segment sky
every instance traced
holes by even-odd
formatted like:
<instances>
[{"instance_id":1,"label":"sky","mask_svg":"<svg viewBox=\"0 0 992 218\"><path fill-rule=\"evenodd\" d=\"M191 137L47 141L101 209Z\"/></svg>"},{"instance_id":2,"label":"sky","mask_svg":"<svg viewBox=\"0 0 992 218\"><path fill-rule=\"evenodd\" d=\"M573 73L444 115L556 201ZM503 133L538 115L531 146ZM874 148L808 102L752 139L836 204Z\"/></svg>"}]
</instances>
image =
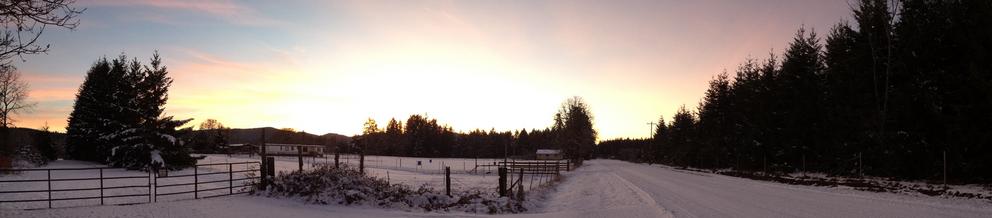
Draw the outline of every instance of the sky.
<instances>
[{"instance_id":1,"label":"sky","mask_svg":"<svg viewBox=\"0 0 992 218\"><path fill-rule=\"evenodd\" d=\"M801 25L813 29L823 37L834 24L851 18L849 2L842 0L686 1L677 0L557 1L297 1L101 0L78 0L78 6L86 9L76 30L47 29L40 40L52 46L48 54L28 55L14 62L30 86L29 101L37 103L33 110L15 115L17 127L38 128L44 125L63 132L77 91L88 69L97 59L125 54L146 62L158 50L173 79L165 115L194 119L192 125L210 118L234 128L272 127L297 129L311 133L359 134L366 118L376 119L382 128L390 118L405 120L410 114L424 114L458 130L486 129L507 130L546 128L552 124L552 116L567 97L580 96L589 104L600 139L649 137L652 128L647 124L663 116L668 120L681 105L695 110L711 78L727 69L731 74L747 57L764 58L771 52L781 54Z\"/></svg>"}]
</instances>

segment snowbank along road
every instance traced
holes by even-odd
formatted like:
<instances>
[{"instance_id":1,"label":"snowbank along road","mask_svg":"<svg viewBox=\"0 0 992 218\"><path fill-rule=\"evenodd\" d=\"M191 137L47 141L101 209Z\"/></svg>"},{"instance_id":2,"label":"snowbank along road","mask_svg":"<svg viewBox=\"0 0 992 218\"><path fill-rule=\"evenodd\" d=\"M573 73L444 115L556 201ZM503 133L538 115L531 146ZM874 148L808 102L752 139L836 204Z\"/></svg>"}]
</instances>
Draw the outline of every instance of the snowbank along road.
<instances>
[{"instance_id":1,"label":"snowbank along road","mask_svg":"<svg viewBox=\"0 0 992 218\"><path fill-rule=\"evenodd\" d=\"M669 213L675 217L992 217L992 204L978 200L956 199L945 199L923 196L919 197L886 193L876 193L836 188L795 186L712 174L678 170L663 166L638 164L612 160L591 160L579 171L584 171L562 184L553 202L546 206L546 210L563 210L585 208L599 208L611 211L626 208L642 212ZM590 216L607 215L596 213L585 213ZM657 208L650 211L644 208Z\"/></svg>"},{"instance_id":2,"label":"snowbank along road","mask_svg":"<svg viewBox=\"0 0 992 218\"><path fill-rule=\"evenodd\" d=\"M967 199L947 199L899 194L867 192L840 188L812 187L781 184L712 174L678 170L663 166L638 164L612 160L591 160L576 171L569 172L563 182L542 199L532 199L540 202L528 213L495 216L509 217L765 217L992 217L992 203ZM123 206L104 206L34 210L0 210L0 217L269 217L484 217L488 215L456 213L426 213L333 205L308 205L296 200L247 196L236 196L201 200L168 202Z\"/></svg>"}]
</instances>

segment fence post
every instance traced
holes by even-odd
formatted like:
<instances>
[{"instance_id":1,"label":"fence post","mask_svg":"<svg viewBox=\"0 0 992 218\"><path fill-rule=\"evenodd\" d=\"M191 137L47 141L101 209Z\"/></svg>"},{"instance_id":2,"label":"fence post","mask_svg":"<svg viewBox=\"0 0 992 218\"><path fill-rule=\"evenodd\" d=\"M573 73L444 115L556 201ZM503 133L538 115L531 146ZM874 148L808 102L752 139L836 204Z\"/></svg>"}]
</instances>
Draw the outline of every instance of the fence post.
<instances>
[{"instance_id":1,"label":"fence post","mask_svg":"<svg viewBox=\"0 0 992 218\"><path fill-rule=\"evenodd\" d=\"M361 172L364 176L364 161L365 159L364 152L363 150L361 154L360 152L359 168L360 174Z\"/></svg>"},{"instance_id":2,"label":"fence post","mask_svg":"<svg viewBox=\"0 0 992 218\"><path fill-rule=\"evenodd\" d=\"M522 184L522 180L524 173L524 169L520 167L519 176L516 183L518 184L518 188L517 197L519 201L523 201L524 199L524 193Z\"/></svg>"},{"instance_id":3,"label":"fence post","mask_svg":"<svg viewBox=\"0 0 992 218\"><path fill-rule=\"evenodd\" d=\"M99 180L100 186L100 199L101 205L104 205L104 186L103 181L104 183L103 174L103 168L100 168L99 170L100 182Z\"/></svg>"},{"instance_id":4,"label":"fence post","mask_svg":"<svg viewBox=\"0 0 992 218\"><path fill-rule=\"evenodd\" d=\"M299 166L298 170L301 171L303 170L303 156L302 152L303 146L299 146L297 147L298 165Z\"/></svg>"},{"instance_id":5,"label":"fence post","mask_svg":"<svg viewBox=\"0 0 992 218\"><path fill-rule=\"evenodd\" d=\"M194 199L198 199L198 170L196 166L194 164Z\"/></svg>"},{"instance_id":6,"label":"fence post","mask_svg":"<svg viewBox=\"0 0 992 218\"><path fill-rule=\"evenodd\" d=\"M272 178L273 179L275 175L275 172L274 157L268 157L268 167L267 165L268 176L273 177L271 178L270 179L270 183Z\"/></svg>"},{"instance_id":7,"label":"fence post","mask_svg":"<svg viewBox=\"0 0 992 218\"><path fill-rule=\"evenodd\" d=\"M450 171L450 167L445 167L445 177L446 195L450 197L451 197L451 180Z\"/></svg>"},{"instance_id":8,"label":"fence post","mask_svg":"<svg viewBox=\"0 0 992 218\"><path fill-rule=\"evenodd\" d=\"M336 162L334 162L335 164L335 168L339 168L339 158L340 154L339 152L335 152L334 161Z\"/></svg>"},{"instance_id":9,"label":"fence post","mask_svg":"<svg viewBox=\"0 0 992 218\"><path fill-rule=\"evenodd\" d=\"M233 170L232 163L228 163L229 167L229 194L233 194Z\"/></svg>"},{"instance_id":10,"label":"fence post","mask_svg":"<svg viewBox=\"0 0 992 218\"><path fill-rule=\"evenodd\" d=\"M149 172L149 202L157 202L157 175L150 171Z\"/></svg>"},{"instance_id":11,"label":"fence post","mask_svg":"<svg viewBox=\"0 0 992 218\"><path fill-rule=\"evenodd\" d=\"M52 208L52 204L51 189L52 191L51 182L51 172L50 168L47 172L48 194L48 208Z\"/></svg>"},{"instance_id":12,"label":"fence post","mask_svg":"<svg viewBox=\"0 0 992 218\"><path fill-rule=\"evenodd\" d=\"M498 178L499 182L498 190L500 197L504 197L506 196L507 182L507 169L503 167L499 167L498 170L499 180Z\"/></svg>"},{"instance_id":13,"label":"fence post","mask_svg":"<svg viewBox=\"0 0 992 218\"><path fill-rule=\"evenodd\" d=\"M260 170L260 175L261 179L262 189L266 189L270 181L270 180L269 176L270 172L274 172L274 169L272 169L274 166L274 158L272 157L266 157L262 159Z\"/></svg>"},{"instance_id":14,"label":"fence post","mask_svg":"<svg viewBox=\"0 0 992 218\"><path fill-rule=\"evenodd\" d=\"M806 157L804 153L802 156L802 165L803 171L802 176L805 177L806 177Z\"/></svg>"}]
</instances>

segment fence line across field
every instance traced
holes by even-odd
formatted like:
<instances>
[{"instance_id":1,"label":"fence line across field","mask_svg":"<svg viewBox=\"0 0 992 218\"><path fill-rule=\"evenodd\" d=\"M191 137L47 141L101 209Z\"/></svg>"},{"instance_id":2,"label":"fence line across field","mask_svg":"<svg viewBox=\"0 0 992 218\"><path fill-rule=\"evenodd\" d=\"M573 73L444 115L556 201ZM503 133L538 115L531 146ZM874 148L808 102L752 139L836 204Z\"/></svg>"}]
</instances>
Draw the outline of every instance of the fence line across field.
<instances>
[{"instance_id":1,"label":"fence line across field","mask_svg":"<svg viewBox=\"0 0 992 218\"><path fill-rule=\"evenodd\" d=\"M508 194L507 191L518 192L549 184L559 177L562 171L569 171L573 169L572 163L569 159L559 160L528 160L510 159L505 161L497 159L434 158L418 157L374 156L366 156L362 159L360 154L336 154L339 163L353 167L365 167L364 172L372 176L379 177L391 181L390 171L403 171L421 174L441 176L441 184L436 180L430 180L422 182L425 184L442 185L446 192L450 191L450 185L456 185L462 187L466 187L472 184L468 178L459 178L464 174L484 177L494 174L492 179L501 182L508 182L492 189L502 195ZM324 157L324 161L319 163L334 166L333 158ZM507 172L496 177L495 173L500 168L505 168Z\"/></svg>"},{"instance_id":2,"label":"fence line across field","mask_svg":"<svg viewBox=\"0 0 992 218\"><path fill-rule=\"evenodd\" d=\"M100 199L99 205L107 205L106 199L132 198L132 201L113 204L118 205L149 203L158 201L160 196L165 196L185 194L192 194L194 199L232 195L246 193L250 187L251 181L258 180L259 176L252 176L258 169L259 162L233 162L227 163L198 164L193 167L193 174L169 175L157 175L153 171L136 173L128 170L123 172L132 175L116 176L106 176L104 171L118 171L124 169L109 167L70 168L28 169L0 169L0 172L10 172L17 174L28 172L45 172L44 179L32 178L26 179L0 180L0 187L10 187L5 184L26 184L47 187L42 189L18 190L5 190L0 188L0 196L30 193L46 193L46 195L24 198L11 197L15 200L0 200L0 209L6 204L12 204L34 202L47 202L47 208L53 208L53 202L91 200ZM66 188L53 188L53 183L66 182L70 181L76 184L87 182L98 183L97 187L80 188L76 187ZM53 178L53 173L58 174L64 172L77 172L79 171L94 171L94 175L86 177L60 178ZM142 179L138 181L132 181L128 184L109 186L105 183L112 181L131 180ZM185 182L171 183L166 181L190 177L194 178L192 183ZM130 189L132 191L121 194L106 194L107 190L121 190ZM159 193L159 189L165 189L175 187L181 191ZM213 184L228 183L225 185L214 185L205 189L200 189L201 185ZM53 193L65 195L70 194L77 194L70 197L53 197ZM89 195L80 194L84 191L100 191ZM134 201L134 197L147 197L146 200ZM235 170L234 165L243 165L244 169ZM198 179L214 177L214 180L204 181ZM208 172L199 172L200 168L209 169ZM89 206L97 204L82 204L73 206ZM201 197L200 193L214 194ZM215 192L226 190L228 192L219 194ZM226 178L219 179L215 177L226 175ZM12 199L7 197L1 199Z\"/></svg>"}]
</instances>

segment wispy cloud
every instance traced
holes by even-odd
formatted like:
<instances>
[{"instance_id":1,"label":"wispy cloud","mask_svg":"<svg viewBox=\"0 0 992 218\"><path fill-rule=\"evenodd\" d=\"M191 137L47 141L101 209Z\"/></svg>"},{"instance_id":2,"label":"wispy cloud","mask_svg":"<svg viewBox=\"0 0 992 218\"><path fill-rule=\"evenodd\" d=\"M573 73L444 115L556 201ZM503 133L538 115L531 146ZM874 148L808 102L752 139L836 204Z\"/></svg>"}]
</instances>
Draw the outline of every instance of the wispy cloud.
<instances>
[{"instance_id":1,"label":"wispy cloud","mask_svg":"<svg viewBox=\"0 0 992 218\"><path fill-rule=\"evenodd\" d=\"M253 8L228 0L209 1L193 0L93 0L82 4L86 6L134 7L144 7L165 10L172 10L187 11L217 17L231 24L247 26L268 26L282 24L283 22L269 18ZM174 20L178 15L146 14L145 19L147 20L170 24L178 24Z\"/></svg>"}]
</instances>

